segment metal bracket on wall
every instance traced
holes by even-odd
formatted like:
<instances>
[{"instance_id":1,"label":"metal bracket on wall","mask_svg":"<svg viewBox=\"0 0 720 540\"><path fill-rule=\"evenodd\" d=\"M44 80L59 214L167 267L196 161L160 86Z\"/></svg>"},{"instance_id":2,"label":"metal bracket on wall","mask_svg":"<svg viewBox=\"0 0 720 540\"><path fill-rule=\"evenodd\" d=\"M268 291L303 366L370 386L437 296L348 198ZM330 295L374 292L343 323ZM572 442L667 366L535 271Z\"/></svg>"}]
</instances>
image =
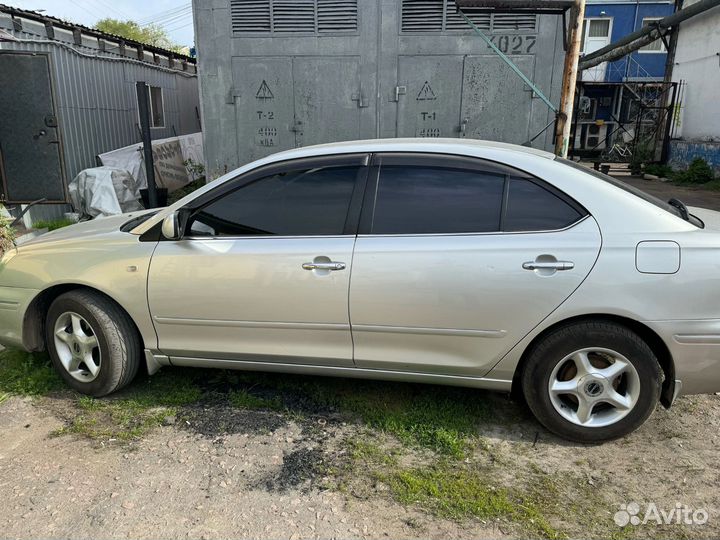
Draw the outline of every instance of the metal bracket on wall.
<instances>
[{"instance_id":1,"label":"metal bracket on wall","mask_svg":"<svg viewBox=\"0 0 720 540\"><path fill-rule=\"evenodd\" d=\"M396 86L394 92L394 99L391 100L398 103L400 95L404 95L408 92L406 86Z\"/></svg>"},{"instance_id":2,"label":"metal bracket on wall","mask_svg":"<svg viewBox=\"0 0 720 540\"><path fill-rule=\"evenodd\" d=\"M363 95L362 90L358 93L352 94L351 99L353 101L357 101L359 109L360 108L365 108L369 106L369 104L367 98Z\"/></svg>"},{"instance_id":3,"label":"metal bracket on wall","mask_svg":"<svg viewBox=\"0 0 720 540\"><path fill-rule=\"evenodd\" d=\"M553 104L535 84L521 71L517 65L494 44L486 34L482 31L460 10L458 12L471 27L486 43L490 49L494 52L512 69L553 112L557 114L558 110Z\"/></svg>"},{"instance_id":4,"label":"metal bracket on wall","mask_svg":"<svg viewBox=\"0 0 720 540\"><path fill-rule=\"evenodd\" d=\"M230 105L234 105L237 94L236 90L234 86L231 86L228 91L226 95L226 101L225 99L226 104Z\"/></svg>"}]
</instances>

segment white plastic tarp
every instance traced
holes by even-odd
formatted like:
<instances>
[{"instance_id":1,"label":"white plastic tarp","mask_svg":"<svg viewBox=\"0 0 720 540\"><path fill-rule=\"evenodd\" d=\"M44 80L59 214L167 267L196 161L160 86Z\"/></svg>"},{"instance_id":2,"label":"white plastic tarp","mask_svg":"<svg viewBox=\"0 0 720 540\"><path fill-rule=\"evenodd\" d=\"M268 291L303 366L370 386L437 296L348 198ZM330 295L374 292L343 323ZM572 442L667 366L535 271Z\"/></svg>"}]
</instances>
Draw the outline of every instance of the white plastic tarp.
<instances>
[{"instance_id":1,"label":"white plastic tarp","mask_svg":"<svg viewBox=\"0 0 720 540\"><path fill-rule=\"evenodd\" d=\"M202 132L152 141L156 186L168 188L169 193L195 180L184 163L191 159L194 164L204 164L204 158L202 142ZM139 143L98 155L103 165L124 169L130 172L137 181L139 190L147 187L147 182L143 160L143 143Z\"/></svg>"},{"instance_id":2,"label":"white plastic tarp","mask_svg":"<svg viewBox=\"0 0 720 540\"><path fill-rule=\"evenodd\" d=\"M118 168L104 166L82 170L67 187L75 210L83 217L93 217L114 215L143 209L138 200L138 190L135 179L128 171Z\"/></svg>"}]
</instances>

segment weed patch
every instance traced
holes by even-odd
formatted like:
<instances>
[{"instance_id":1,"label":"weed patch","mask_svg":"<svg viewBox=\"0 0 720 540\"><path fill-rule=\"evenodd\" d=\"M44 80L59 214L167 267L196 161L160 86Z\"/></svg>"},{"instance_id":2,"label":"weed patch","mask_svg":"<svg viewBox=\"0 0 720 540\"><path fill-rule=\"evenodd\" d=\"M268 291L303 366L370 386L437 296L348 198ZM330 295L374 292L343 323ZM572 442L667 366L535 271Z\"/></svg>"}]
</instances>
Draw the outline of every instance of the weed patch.
<instances>
[{"instance_id":1,"label":"weed patch","mask_svg":"<svg viewBox=\"0 0 720 540\"><path fill-rule=\"evenodd\" d=\"M48 356L44 354L33 354L18 350L9 349L0 352L0 396L5 396L4 400L11 395L40 396L62 387L62 381L55 371Z\"/></svg>"},{"instance_id":2,"label":"weed patch","mask_svg":"<svg viewBox=\"0 0 720 540\"><path fill-rule=\"evenodd\" d=\"M33 222L33 228L37 230L45 229L46 228L51 231L68 226L72 225L76 223L76 221L64 218L53 220L41 220Z\"/></svg>"},{"instance_id":3,"label":"weed patch","mask_svg":"<svg viewBox=\"0 0 720 540\"><path fill-rule=\"evenodd\" d=\"M404 504L414 504L424 508L441 517L456 519L473 517L484 521L503 520L517 523L525 529L547 538L560 538L562 534L552 527L531 498L513 490L497 486L488 479L487 473L462 466L458 463L445 461L432 466L399 470L386 475L383 479L390 487L393 498Z\"/></svg>"},{"instance_id":4,"label":"weed patch","mask_svg":"<svg viewBox=\"0 0 720 540\"><path fill-rule=\"evenodd\" d=\"M67 425L59 430L56 435L71 433L85 436L92 439L128 441L142 437L150 430L163 424L175 417L181 407L197 402L202 394L200 388L195 385L188 370L170 370L136 382L117 394L99 399L75 394L73 400L65 409L65 417Z\"/></svg>"}]
</instances>

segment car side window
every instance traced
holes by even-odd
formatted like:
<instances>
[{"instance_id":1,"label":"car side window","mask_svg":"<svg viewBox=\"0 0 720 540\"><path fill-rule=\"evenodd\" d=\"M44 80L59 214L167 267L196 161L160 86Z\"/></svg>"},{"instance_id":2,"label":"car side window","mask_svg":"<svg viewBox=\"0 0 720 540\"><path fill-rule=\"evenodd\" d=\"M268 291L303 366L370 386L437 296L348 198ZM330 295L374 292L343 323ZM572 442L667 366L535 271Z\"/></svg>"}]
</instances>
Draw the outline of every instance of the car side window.
<instances>
[{"instance_id":1,"label":"car side window","mask_svg":"<svg viewBox=\"0 0 720 540\"><path fill-rule=\"evenodd\" d=\"M252 182L208 204L190 218L187 228L190 236L249 236L266 235L297 236L342 235L355 183L362 166L329 166L309 169L281 172Z\"/></svg>"},{"instance_id":2,"label":"car side window","mask_svg":"<svg viewBox=\"0 0 720 540\"><path fill-rule=\"evenodd\" d=\"M374 213L371 228L372 234L424 234L493 232L499 230L504 188L504 175L468 169L428 166L384 165L380 167Z\"/></svg>"},{"instance_id":3,"label":"car side window","mask_svg":"<svg viewBox=\"0 0 720 540\"><path fill-rule=\"evenodd\" d=\"M582 215L578 210L555 194L529 179L510 177L505 214L503 218L503 230L508 232L529 231L545 231L562 229L576 222Z\"/></svg>"}]
</instances>

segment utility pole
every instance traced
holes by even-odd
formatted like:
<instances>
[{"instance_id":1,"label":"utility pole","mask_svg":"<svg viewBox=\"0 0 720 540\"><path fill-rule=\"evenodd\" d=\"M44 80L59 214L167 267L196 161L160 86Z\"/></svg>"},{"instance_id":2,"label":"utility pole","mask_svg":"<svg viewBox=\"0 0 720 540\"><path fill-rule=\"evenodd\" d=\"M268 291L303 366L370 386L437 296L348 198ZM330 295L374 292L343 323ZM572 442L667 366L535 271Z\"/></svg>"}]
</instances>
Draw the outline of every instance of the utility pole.
<instances>
[{"instance_id":1,"label":"utility pole","mask_svg":"<svg viewBox=\"0 0 720 540\"><path fill-rule=\"evenodd\" d=\"M571 120L573 116L573 111L577 78L582 35L582 29L585 7L585 0L574 0L569 17L569 26L567 34L568 43L564 65L560 104L560 109L557 116L555 154L566 159L567 156L571 129Z\"/></svg>"}]
</instances>

